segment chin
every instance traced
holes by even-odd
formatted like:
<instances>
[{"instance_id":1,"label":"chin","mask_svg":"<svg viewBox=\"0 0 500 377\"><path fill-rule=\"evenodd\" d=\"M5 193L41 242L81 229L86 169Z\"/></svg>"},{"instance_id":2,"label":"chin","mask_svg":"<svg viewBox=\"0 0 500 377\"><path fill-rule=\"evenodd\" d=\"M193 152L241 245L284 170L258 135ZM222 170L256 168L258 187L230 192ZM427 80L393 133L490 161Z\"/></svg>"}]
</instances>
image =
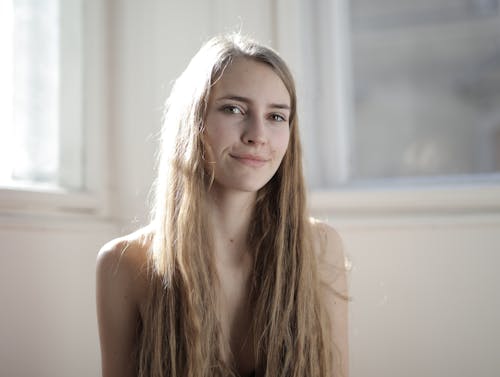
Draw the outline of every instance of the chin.
<instances>
[{"instance_id":1,"label":"chin","mask_svg":"<svg viewBox=\"0 0 500 377\"><path fill-rule=\"evenodd\" d=\"M237 191L251 193L255 193L265 186L270 180L261 181L259 180L245 180L239 179L241 180L236 180L229 182L228 181L224 182L216 182L219 188L233 191Z\"/></svg>"},{"instance_id":2,"label":"chin","mask_svg":"<svg viewBox=\"0 0 500 377\"><path fill-rule=\"evenodd\" d=\"M242 185L243 184L236 185L232 187L231 188L236 191L246 192L250 193L254 193L258 192L261 188L265 186L265 184L261 184L261 185L253 183L254 184L250 184Z\"/></svg>"}]
</instances>

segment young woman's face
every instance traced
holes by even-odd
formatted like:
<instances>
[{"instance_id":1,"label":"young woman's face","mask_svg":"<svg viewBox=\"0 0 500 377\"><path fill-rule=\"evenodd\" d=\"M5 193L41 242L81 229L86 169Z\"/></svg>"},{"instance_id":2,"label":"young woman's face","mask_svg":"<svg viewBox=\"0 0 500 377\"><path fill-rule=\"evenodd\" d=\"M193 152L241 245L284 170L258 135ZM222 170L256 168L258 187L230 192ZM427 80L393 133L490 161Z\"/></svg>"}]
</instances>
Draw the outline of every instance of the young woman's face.
<instances>
[{"instance_id":1,"label":"young woman's face","mask_svg":"<svg viewBox=\"0 0 500 377\"><path fill-rule=\"evenodd\" d=\"M215 174L215 185L225 189L252 192L259 190L274 176L281 162L288 146L289 138L290 96L283 82L267 64L240 57L235 59L226 69L211 91L206 117L205 136L210 148L208 162L214 164Z\"/></svg>"}]
</instances>

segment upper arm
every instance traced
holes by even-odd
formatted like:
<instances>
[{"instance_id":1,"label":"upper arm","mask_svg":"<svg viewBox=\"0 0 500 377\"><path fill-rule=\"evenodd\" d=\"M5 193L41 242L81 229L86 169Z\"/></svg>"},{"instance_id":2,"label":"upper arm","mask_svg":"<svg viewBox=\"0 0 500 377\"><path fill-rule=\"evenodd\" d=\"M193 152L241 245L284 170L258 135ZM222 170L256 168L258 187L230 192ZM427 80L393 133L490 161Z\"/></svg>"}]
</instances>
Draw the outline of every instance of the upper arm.
<instances>
[{"instance_id":1,"label":"upper arm","mask_svg":"<svg viewBox=\"0 0 500 377\"><path fill-rule=\"evenodd\" d=\"M123 243L114 243L106 244L98 253L96 268L96 302L102 362L103 377L133 376L135 372L135 364L134 353L137 340L137 334L140 316L137 303L134 297L133 282L131 270L127 263L126 258L122 258L123 254Z\"/></svg>"},{"instance_id":2,"label":"upper arm","mask_svg":"<svg viewBox=\"0 0 500 377\"><path fill-rule=\"evenodd\" d=\"M320 279L324 288L323 295L328 313L331 321L333 342L336 348L340 353L340 359L337 358L341 363L342 376L349 376L348 351L348 290L346 264L342 241L338 233L332 228L325 224L320 224L318 231L321 245L318 260L319 264L318 269Z\"/></svg>"}]
</instances>

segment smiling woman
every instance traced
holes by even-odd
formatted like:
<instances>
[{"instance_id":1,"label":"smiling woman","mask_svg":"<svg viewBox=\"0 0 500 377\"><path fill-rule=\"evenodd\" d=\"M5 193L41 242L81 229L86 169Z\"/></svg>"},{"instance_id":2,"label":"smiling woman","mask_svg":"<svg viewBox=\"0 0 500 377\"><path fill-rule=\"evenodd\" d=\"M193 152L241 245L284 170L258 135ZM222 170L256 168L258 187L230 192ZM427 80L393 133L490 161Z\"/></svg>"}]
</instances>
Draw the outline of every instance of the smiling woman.
<instances>
[{"instance_id":1,"label":"smiling woman","mask_svg":"<svg viewBox=\"0 0 500 377\"><path fill-rule=\"evenodd\" d=\"M176 82L167 103L153 215L150 227L106 244L99 253L97 264L97 298L103 376L302 376L335 377L348 375L347 348L347 309L344 259L340 240L336 232L324 224L312 220L307 216L294 82L286 65L276 52L240 35L213 38L203 46Z\"/></svg>"},{"instance_id":2,"label":"smiling woman","mask_svg":"<svg viewBox=\"0 0 500 377\"><path fill-rule=\"evenodd\" d=\"M290 133L288 120L290 113L290 96L284 84L268 65L240 56L228 67L212 89L208 106L205 125L208 151L208 163L214 165L215 183L213 191L237 190L254 191L259 189L270 180L278 168L287 149Z\"/></svg>"}]
</instances>

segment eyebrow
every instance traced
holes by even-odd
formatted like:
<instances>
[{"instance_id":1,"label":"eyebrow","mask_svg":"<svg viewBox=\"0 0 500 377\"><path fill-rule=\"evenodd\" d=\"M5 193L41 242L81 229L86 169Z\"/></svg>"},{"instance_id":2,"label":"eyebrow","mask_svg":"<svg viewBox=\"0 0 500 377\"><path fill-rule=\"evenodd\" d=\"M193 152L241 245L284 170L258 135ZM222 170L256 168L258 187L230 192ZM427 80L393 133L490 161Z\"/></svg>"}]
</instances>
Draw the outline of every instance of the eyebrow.
<instances>
[{"instance_id":1,"label":"eyebrow","mask_svg":"<svg viewBox=\"0 0 500 377\"><path fill-rule=\"evenodd\" d=\"M249 98L237 95L226 95L224 96L216 99L216 101L228 100L232 100L245 103L252 103L253 101ZM273 103L269 104L269 107L274 108L290 110L290 106L287 104L276 103Z\"/></svg>"}]
</instances>

